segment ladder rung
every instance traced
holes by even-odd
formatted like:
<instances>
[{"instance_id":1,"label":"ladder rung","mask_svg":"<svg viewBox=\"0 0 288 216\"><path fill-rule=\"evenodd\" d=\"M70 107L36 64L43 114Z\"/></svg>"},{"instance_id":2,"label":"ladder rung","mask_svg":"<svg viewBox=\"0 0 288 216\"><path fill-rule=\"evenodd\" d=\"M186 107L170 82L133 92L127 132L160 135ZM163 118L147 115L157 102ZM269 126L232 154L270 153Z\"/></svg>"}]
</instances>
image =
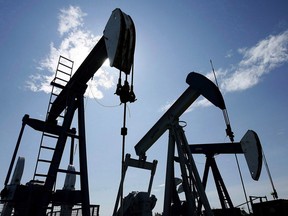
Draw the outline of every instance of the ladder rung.
<instances>
[{"instance_id":1,"label":"ladder rung","mask_svg":"<svg viewBox=\"0 0 288 216\"><path fill-rule=\"evenodd\" d=\"M43 133L43 136L46 136L52 138L59 138L59 136L46 133Z\"/></svg>"},{"instance_id":2,"label":"ladder rung","mask_svg":"<svg viewBox=\"0 0 288 216\"><path fill-rule=\"evenodd\" d=\"M57 72L60 72L70 77L71 77L71 74L68 73L62 70L58 69L57 68ZM61 63L58 63L70 69L73 69L69 66L65 65Z\"/></svg>"},{"instance_id":3,"label":"ladder rung","mask_svg":"<svg viewBox=\"0 0 288 216\"><path fill-rule=\"evenodd\" d=\"M60 95L53 92L50 93L54 96L57 96Z\"/></svg>"},{"instance_id":4,"label":"ladder rung","mask_svg":"<svg viewBox=\"0 0 288 216\"><path fill-rule=\"evenodd\" d=\"M56 77L53 79L56 80L56 79L66 83L68 83L69 80L66 80L62 78ZM70 77L69 76L69 78L70 78ZM54 80L54 82L55 82L55 81Z\"/></svg>"},{"instance_id":5,"label":"ladder rung","mask_svg":"<svg viewBox=\"0 0 288 216\"><path fill-rule=\"evenodd\" d=\"M60 58L62 58L72 63L73 65L73 61L65 57L60 55ZM59 61L60 63L60 60Z\"/></svg>"},{"instance_id":6,"label":"ladder rung","mask_svg":"<svg viewBox=\"0 0 288 216\"><path fill-rule=\"evenodd\" d=\"M38 159L38 163L39 162L51 163L51 161L50 160L42 159Z\"/></svg>"},{"instance_id":7,"label":"ladder rung","mask_svg":"<svg viewBox=\"0 0 288 216\"><path fill-rule=\"evenodd\" d=\"M55 150L55 148L47 146L43 146L43 145L40 147L46 149L51 150Z\"/></svg>"},{"instance_id":8,"label":"ladder rung","mask_svg":"<svg viewBox=\"0 0 288 216\"><path fill-rule=\"evenodd\" d=\"M60 64L64 66L72 68L73 67L73 63L75 62L71 61L69 62L71 63L66 64L66 62L59 61L58 64ZM69 66L70 65L72 66Z\"/></svg>"},{"instance_id":9,"label":"ladder rung","mask_svg":"<svg viewBox=\"0 0 288 216\"><path fill-rule=\"evenodd\" d=\"M63 89L65 86L61 85L62 84L57 83L54 81L53 80L50 84L53 86Z\"/></svg>"},{"instance_id":10,"label":"ladder rung","mask_svg":"<svg viewBox=\"0 0 288 216\"><path fill-rule=\"evenodd\" d=\"M42 177L47 177L49 175L45 174L35 173L34 177L35 176Z\"/></svg>"}]
</instances>

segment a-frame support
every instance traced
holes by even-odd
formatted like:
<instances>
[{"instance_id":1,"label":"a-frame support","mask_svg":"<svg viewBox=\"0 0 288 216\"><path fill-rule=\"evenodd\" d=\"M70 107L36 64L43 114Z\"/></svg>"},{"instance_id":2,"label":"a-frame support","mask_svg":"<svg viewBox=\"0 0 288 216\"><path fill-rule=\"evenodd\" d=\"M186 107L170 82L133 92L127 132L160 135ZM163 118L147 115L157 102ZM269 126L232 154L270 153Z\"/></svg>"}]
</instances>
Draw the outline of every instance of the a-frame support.
<instances>
[{"instance_id":1,"label":"a-frame support","mask_svg":"<svg viewBox=\"0 0 288 216\"><path fill-rule=\"evenodd\" d=\"M23 122L21 130L13 156L10 167L12 167L17 153L24 129L25 125L28 125L37 131L46 132L58 136L57 141L49 168L44 184L40 182L36 183L30 182L26 185L20 185L15 188L16 199L23 199L23 201L15 204L15 211L17 216L27 215L36 216L46 216L48 208L50 204L54 205L54 203L58 204L62 202L73 205L77 203L82 205L82 216L90 216L90 206L88 176L87 162L86 147L85 126L84 97L83 95L86 89L86 84L82 88L79 86L78 91L71 95L67 100L67 111L64 117L63 124L61 125L53 124L41 121L36 119L32 119L27 115L23 118ZM59 168L66 143L68 137L77 138L79 142L79 163L80 171L75 171L63 170ZM71 173L69 174L80 175L80 185L81 189L76 191L66 191L60 190L53 193L53 188L56 183L57 174L58 172ZM70 129L76 109L78 112L78 134L75 134L74 130ZM6 180L8 183L11 172L9 168Z\"/></svg>"},{"instance_id":2,"label":"a-frame support","mask_svg":"<svg viewBox=\"0 0 288 216\"><path fill-rule=\"evenodd\" d=\"M169 130L169 137L167 161L166 179L163 216L186 215L200 215L202 208L198 208L198 204L202 203L205 210L205 214L209 216L213 214L208 201L198 172L187 142L183 129L179 124L179 118L191 105L200 95L202 95L217 107L223 110L226 109L222 94L214 83L205 77L197 73L193 72L187 76L186 81L189 86L183 93L174 103L152 127L135 146L136 154L142 159L146 159L146 152L163 134L167 130ZM185 193L186 200L182 203L177 192L176 187L174 171L174 161L179 162L181 172L183 189ZM178 158L175 157L175 152L176 148L178 153Z\"/></svg>"},{"instance_id":3,"label":"a-frame support","mask_svg":"<svg viewBox=\"0 0 288 216\"><path fill-rule=\"evenodd\" d=\"M234 208L232 201L229 195L228 191L222 178L218 168L215 160L214 155L209 154L207 155L206 156L206 160L204 172L203 177L203 185L205 189L206 187L208 178L209 170L210 166L212 171L214 179L218 194L222 209L227 209Z\"/></svg>"},{"instance_id":4,"label":"a-frame support","mask_svg":"<svg viewBox=\"0 0 288 216\"><path fill-rule=\"evenodd\" d=\"M207 216L214 215L213 214L206 195L194 160L190 151L189 147L183 128L180 126L178 121L175 121L169 129L169 137L168 148L167 163L166 172L165 189L164 206L163 215L167 216L186 215L201 215L201 209L198 209L197 207L199 203L203 203L204 208ZM174 169L175 161L179 163L182 180L183 191L184 191L186 200L183 202L181 202L176 188L175 179L175 173ZM175 156L175 150L177 150L178 156Z\"/></svg>"},{"instance_id":5,"label":"a-frame support","mask_svg":"<svg viewBox=\"0 0 288 216\"><path fill-rule=\"evenodd\" d=\"M76 110L78 110L78 135L76 135L79 141L79 161L80 171L76 173L80 175L81 198L80 196L82 207L82 216L90 216L90 204L89 193L88 174L87 161L86 146L85 125L84 102L84 97L83 95L86 89L86 84L83 88L78 88L83 90L81 90L76 93L71 95L71 98L67 98L67 110L61 129L62 129L58 139L52 159L51 164L49 168L46 180L44 184L44 191L53 191L53 187L56 182L57 173L58 173L61 160L64 150L67 139L69 135L69 132L74 115ZM46 207L48 207L50 200L50 196L43 196L44 198L40 204L39 202L39 215L46 215Z\"/></svg>"}]
</instances>

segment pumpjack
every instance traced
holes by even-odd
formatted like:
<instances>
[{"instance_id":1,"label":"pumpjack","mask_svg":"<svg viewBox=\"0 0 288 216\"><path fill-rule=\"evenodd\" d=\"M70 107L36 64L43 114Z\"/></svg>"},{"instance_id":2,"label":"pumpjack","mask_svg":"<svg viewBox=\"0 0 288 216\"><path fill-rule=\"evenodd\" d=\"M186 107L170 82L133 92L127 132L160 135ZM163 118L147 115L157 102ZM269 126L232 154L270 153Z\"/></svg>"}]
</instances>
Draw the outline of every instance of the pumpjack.
<instances>
[{"instance_id":1,"label":"pumpjack","mask_svg":"<svg viewBox=\"0 0 288 216\"><path fill-rule=\"evenodd\" d=\"M21 130L16 145L8 171L5 182L5 186L1 193L1 199L5 207L1 215L11 215L13 207L13 215L22 216L42 216L53 213L53 206L59 205L68 207L75 205L81 205L81 209L82 215L87 216L91 215L90 210L90 205L86 150L84 111L84 94L87 87L87 83L102 65L107 58L109 57L110 65L118 69L126 75L123 86L120 77L117 87L116 94L120 96L121 103L134 102L135 98L132 83L130 87L127 78L130 74L134 59L135 44L136 38L135 27L133 21L130 16L126 14L119 9L115 9L112 14L106 25L103 35L95 46L68 82L63 76L71 76L62 67L72 69L72 65L68 66L69 60L65 59L61 63L58 72L63 75L51 82L51 85L59 90L60 94L51 94L54 98L49 105L47 115L45 121L31 118L27 114L23 117ZM19 179L15 183L15 178L21 178L24 164L23 158L17 165L17 169L12 180L10 181L11 174L20 144L24 129L26 125L44 134L41 139L48 138L56 140L56 146L48 146L41 142L37 163L33 179L25 185L19 184ZM68 139L71 139L71 147L75 139L78 139L79 147L79 164L80 170L76 171L72 166L66 170L59 167L66 143ZM54 186L56 182L57 174L62 172L67 174L67 182L73 185L75 182L71 176L79 175L81 190L72 190L67 189L67 185L62 189L54 191ZM78 130L71 128L71 124L76 111L78 111ZM40 155L43 150L49 151L53 154L51 159L43 159ZM41 163L48 164L48 170L44 173L39 173L44 170L39 168ZM73 152L70 155L70 163L73 163Z\"/></svg>"},{"instance_id":2,"label":"pumpjack","mask_svg":"<svg viewBox=\"0 0 288 216\"><path fill-rule=\"evenodd\" d=\"M168 216L172 216L191 215L195 216L206 215L211 216L215 214L215 211L211 209L205 190L209 169L211 167L222 206L221 215L237 216L240 215L240 211L234 208L223 180L217 167L214 157L215 154L224 153L241 153L245 155L253 180L258 180L261 171L262 163L262 153L260 141L257 134L253 131L248 131L239 143L226 144L206 144L192 145L188 143L183 127L179 118L192 104L201 94L203 96L214 105L222 110L225 116L227 112L223 97L217 86L211 81L202 75L192 71L186 78L186 83L190 85L179 98L175 102L153 126L135 146L136 153L141 160L145 160L147 150L162 136L165 131L169 131L168 149L166 167L165 193L164 198L163 215ZM193 157L197 153L201 153L206 154L207 160L204 175L202 181L201 179ZM234 135L228 121L226 133L234 143ZM181 174L181 178L177 177L175 173L175 167L179 165ZM184 192L185 196L185 200L180 200L179 193Z\"/></svg>"},{"instance_id":3,"label":"pumpjack","mask_svg":"<svg viewBox=\"0 0 288 216\"><path fill-rule=\"evenodd\" d=\"M31 118L28 114L22 118L22 125L1 194L1 202L5 204L0 216L18 216L71 215L75 205L81 206L77 211L77 215L90 216L98 215L99 208L90 204L87 164L84 112L84 96L87 86L87 82L91 79L107 58L109 58L111 66L121 70L115 94L119 96L121 103L133 103L136 99L133 89L133 65L136 36L134 23L130 16L124 13L119 9L115 9L107 23L103 35L71 78L73 62L60 55L55 78L51 83L52 91L45 121ZM250 129L239 142L234 142L234 136L229 122L223 97L218 87L211 81L199 73L192 72L187 75L186 82L189 86L184 92L134 147L138 159L133 159L128 153L122 162L122 175L114 209L113 216L152 216L152 212L157 200L155 196L151 194L153 179L156 171L157 161L150 162L146 160L146 153L155 142L168 130L169 132L163 212L164 216L186 216L240 215L239 209L234 208L214 158L215 154L244 154L253 180L258 180L262 166L262 151L260 141L257 134ZM181 115L202 95L214 105L222 110L227 126L226 132L232 143L196 144L189 144L180 120ZM19 157L15 166L15 163L25 126L28 126L42 133L42 136L33 179L24 185L20 184L22 174L25 161L24 157ZM132 192L123 199L123 187L126 171L130 167L152 171L147 192ZM211 167L222 208L220 215L211 208L205 192L209 170ZM203 176L201 179L192 154L205 154L207 159ZM59 168L65 147L68 143L70 139L70 152L68 169ZM74 168L74 142L77 138L79 145L79 171ZM66 174L65 183L62 189L55 188L58 173ZM43 159L41 153L45 150L52 152L52 159ZM78 128L71 128L72 121L77 110ZM76 176L80 176L80 190L75 190L75 182ZM43 141L47 138L56 140L56 144L52 146ZM176 177L175 168L178 164L182 177ZM128 133L125 126L120 130L123 137ZM43 172L42 163L48 164L48 169ZM121 78L122 71L125 75L125 80L123 86ZM127 82L132 68L131 85ZM61 206L59 213L54 211L55 206ZM184 200L180 199L179 193L184 192ZM12 168L14 167L14 173L11 179ZM64 68L69 69L70 73L66 72ZM63 78L69 76L69 81ZM61 76L57 77L58 72Z\"/></svg>"}]
</instances>

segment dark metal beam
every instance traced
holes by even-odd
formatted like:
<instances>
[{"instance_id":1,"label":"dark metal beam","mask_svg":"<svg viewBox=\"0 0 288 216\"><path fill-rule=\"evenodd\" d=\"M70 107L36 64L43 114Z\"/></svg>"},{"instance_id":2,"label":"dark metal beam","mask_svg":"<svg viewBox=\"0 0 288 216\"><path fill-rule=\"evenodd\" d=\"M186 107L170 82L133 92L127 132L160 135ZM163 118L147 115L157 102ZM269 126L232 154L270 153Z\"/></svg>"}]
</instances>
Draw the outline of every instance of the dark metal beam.
<instances>
[{"instance_id":1,"label":"dark metal beam","mask_svg":"<svg viewBox=\"0 0 288 216\"><path fill-rule=\"evenodd\" d=\"M189 145L191 153L194 154L204 154L208 155L223 154L240 154L244 153L241 146L240 142L234 143L219 143L201 144L191 144Z\"/></svg>"},{"instance_id":2,"label":"dark metal beam","mask_svg":"<svg viewBox=\"0 0 288 216\"><path fill-rule=\"evenodd\" d=\"M72 95L83 89L80 89L86 87L87 83L93 76L96 72L102 65L107 58L108 58L106 48L104 37L102 36L98 42L71 78L64 89L60 93L53 103L51 107L49 115L47 121L50 122L55 122L58 116L63 112L67 105L67 102Z\"/></svg>"},{"instance_id":3,"label":"dark metal beam","mask_svg":"<svg viewBox=\"0 0 288 216\"><path fill-rule=\"evenodd\" d=\"M189 86L186 90L179 98L169 109L156 123L146 134L136 145L135 148L136 154L141 157L145 155L146 151L159 139L168 128L175 119L179 118L189 107L200 95L200 93L194 90L190 87Z\"/></svg>"},{"instance_id":4,"label":"dark metal beam","mask_svg":"<svg viewBox=\"0 0 288 216\"><path fill-rule=\"evenodd\" d=\"M23 122L32 128L38 131L44 132L56 135L60 135L63 131L63 127L59 126L60 125L50 124L48 123L40 120L31 118L27 115L28 117L24 120L23 118ZM69 129L67 135L72 136L72 137L75 135L76 131L75 129Z\"/></svg>"},{"instance_id":5,"label":"dark metal beam","mask_svg":"<svg viewBox=\"0 0 288 216\"><path fill-rule=\"evenodd\" d=\"M145 157L146 152L168 128L171 124L173 122L181 116L200 95L202 95L213 104L223 110L225 107L224 101L221 93L215 84L210 80L204 76L195 72L190 72L186 79L186 83L190 85L186 90L168 110L164 114L156 123L135 146L135 150L137 155L141 157Z\"/></svg>"},{"instance_id":6,"label":"dark metal beam","mask_svg":"<svg viewBox=\"0 0 288 216\"><path fill-rule=\"evenodd\" d=\"M81 191L82 203L82 212L83 216L90 216L90 202L89 191L88 174L87 157L86 146L85 125L85 119L84 110L85 112L84 105L84 98L81 94L77 99L79 104L78 111L78 115L79 145L79 153L80 173L81 173L80 178Z\"/></svg>"}]
</instances>

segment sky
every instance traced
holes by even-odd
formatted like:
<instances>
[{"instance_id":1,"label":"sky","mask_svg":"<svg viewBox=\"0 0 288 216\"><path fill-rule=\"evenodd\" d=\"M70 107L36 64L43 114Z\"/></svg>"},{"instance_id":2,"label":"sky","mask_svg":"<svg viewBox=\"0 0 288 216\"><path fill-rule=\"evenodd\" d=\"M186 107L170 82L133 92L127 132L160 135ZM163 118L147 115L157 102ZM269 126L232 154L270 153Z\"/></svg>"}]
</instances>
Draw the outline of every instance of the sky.
<instances>
[{"instance_id":1,"label":"sky","mask_svg":"<svg viewBox=\"0 0 288 216\"><path fill-rule=\"evenodd\" d=\"M240 141L247 130L254 130L259 136L279 198L286 199L288 195L287 183L288 125L287 109L288 75L288 25L287 2L283 0L271 1L191 1L134 1L130 0L60 1L2 1L0 3L0 40L1 88L0 127L1 150L0 185L4 185L6 175L21 126L22 117L27 113L32 118L44 120L46 114L50 89L49 83L54 76L59 56L64 56L74 61L74 72L98 41L113 10L119 8L133 19L136 29L136 43L134 69L134 91L138 101L128 105L127 125L128 133L126 139L125 152L136 158L134 147L138 142L188 86L185 81L188 74L193 71L203 74L214 82L210 61L212 59L221 92L224 97L236 142ZM90 196L91 203L100 205L100 214L104 216L112 214L120 180L122 138L120 132L123 122L123 108L115 92L119 72L106 61L88 84L88 88L85 94L85 107ZM225 133L225 123L221 111L200 97L179 119L188 122L185 131L189 143L221 143L229 141ZM159 160L152 191L158 200L154 211L162 212L163 203L168 132L166 133L147 151L147 161ZM245 201L234 155L216 155L216 161L235 207ZM22 185L32 179L40 140L40 134L27 127L18 155L26 157ZM238 155L247 194L252 196L266 196L271 201L272 188L264 165L259 181L252 181L245 159L243 155ZM126 195L132 191L147 190L150 174L143 170L128 169L124 191ZM216 208L220 206L211 174L206 191L211 207ZM205 156L193 156L201 176L204 168ZM67 154L62 159L61 167L66 168L68 164ZM60 180L59 187L64 184Z\"/></svg>"}]
</instances>

